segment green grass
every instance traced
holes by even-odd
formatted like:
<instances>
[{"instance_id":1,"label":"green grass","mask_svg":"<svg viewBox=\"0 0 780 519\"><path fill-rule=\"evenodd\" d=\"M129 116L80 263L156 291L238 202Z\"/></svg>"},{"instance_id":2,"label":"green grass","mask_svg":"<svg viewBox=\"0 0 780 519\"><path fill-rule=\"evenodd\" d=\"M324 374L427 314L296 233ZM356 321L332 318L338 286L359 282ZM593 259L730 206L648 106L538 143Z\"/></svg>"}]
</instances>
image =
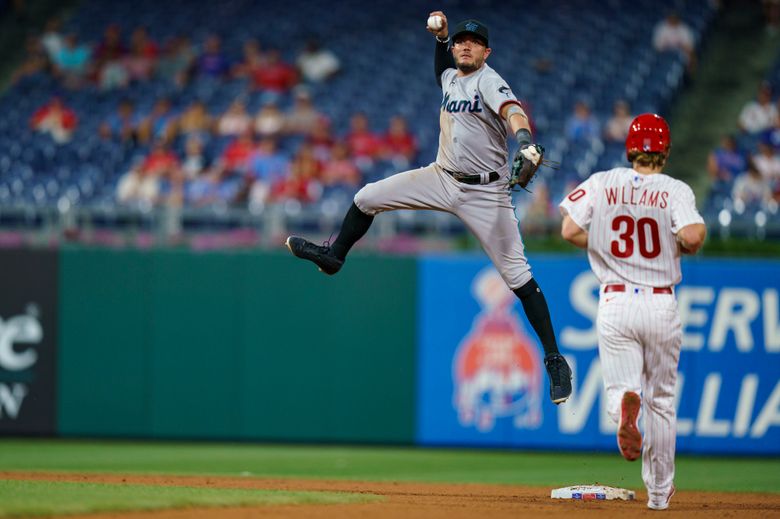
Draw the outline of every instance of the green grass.
<instances>
[{"instance_id":1,"label":"green grass","mask_svg":"<svg viewBox=\"0 0 780 519\"><path fill-rule=\"evenodd\" d=\"M146 510L191 507L210 507L300 504L327 504L365 502L382 498L369 495L328 492L306 492L199 488L179 486L127 485L32 481L0 481L0 517L63 514L76 514L128 510Z\"/></svg>"},{"instance_id":2,"label":"green grass","mask_svg":"<svg viewBox=\"0 0 780 519\"><path fill-rule=\"evenodd\" d=\"M37 440L7 440L0 440L0 470L15 470L207 475L372 480L517 484L548 487L599 482L605 484L641 488L640 463L627 463L617 454L518 452L514 451L355 447L329 446L321 447L242 444L87 441ZM780 458L726 458L678 456L676 484L679 489L769 492L780 492Z\"/></svg>"}]
</instances>

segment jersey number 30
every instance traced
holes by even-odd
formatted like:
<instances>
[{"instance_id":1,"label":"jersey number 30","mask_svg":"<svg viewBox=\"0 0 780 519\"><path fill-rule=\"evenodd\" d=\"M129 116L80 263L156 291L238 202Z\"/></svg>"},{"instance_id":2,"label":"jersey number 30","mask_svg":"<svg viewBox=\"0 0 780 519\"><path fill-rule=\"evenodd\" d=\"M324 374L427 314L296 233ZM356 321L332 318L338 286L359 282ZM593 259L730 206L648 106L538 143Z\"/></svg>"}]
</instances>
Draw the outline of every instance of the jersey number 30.
<instances>
[{"instance_id":1,"label":"jersey number 30","mask_svg":"<svg viewBox=\"0 0 780 519\"><path fill-rule=\"evenodd\" d=\"M634 254L635 232L637 240L639 252L642 257L650 259L657 257L661 251L659 230L657 221L651 218L645 217L636 220L628 215L621 215L614 218L612 222L612 230L619 232L618 239L611 242L611 252L613 256L620 258L628 258Z\"/></svg>"}]
</instances>

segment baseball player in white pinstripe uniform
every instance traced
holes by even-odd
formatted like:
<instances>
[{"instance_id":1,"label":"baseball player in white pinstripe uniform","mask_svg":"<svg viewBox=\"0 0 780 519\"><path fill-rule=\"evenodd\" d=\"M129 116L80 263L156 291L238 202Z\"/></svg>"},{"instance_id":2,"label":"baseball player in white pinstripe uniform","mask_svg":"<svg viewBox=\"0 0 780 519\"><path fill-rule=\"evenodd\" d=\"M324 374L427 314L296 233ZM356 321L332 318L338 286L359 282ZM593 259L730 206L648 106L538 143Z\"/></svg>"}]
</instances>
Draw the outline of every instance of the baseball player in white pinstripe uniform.
<instances>
[{"instance_id":1,"label":"baseball player in white pinstripe uniform","mask_svg":"<svg viewBox=\"0 0 780 519\"><path fill-rule=\"evenodd\" d=\"M682 332L673 286L681 281L680 253L694 254L703 243L706 233L703 220L696 208L694 195L688 185L662 173L671 144L669 127L664 119L654 114L641 114L632 121L625 150L633 168L622 167L593 174L559 204L563 215L562 236L578 247L587 248L590 265L601 284L597 322L599 350L610 416L619 424L617 439L621 455L631 462L642 455L642 476L648 491L648 507L657 510L667 509L673 492L676 420L674 395ZM640 408L644 413L644 442L638 426Z\"/></svg>"}]
</instances>

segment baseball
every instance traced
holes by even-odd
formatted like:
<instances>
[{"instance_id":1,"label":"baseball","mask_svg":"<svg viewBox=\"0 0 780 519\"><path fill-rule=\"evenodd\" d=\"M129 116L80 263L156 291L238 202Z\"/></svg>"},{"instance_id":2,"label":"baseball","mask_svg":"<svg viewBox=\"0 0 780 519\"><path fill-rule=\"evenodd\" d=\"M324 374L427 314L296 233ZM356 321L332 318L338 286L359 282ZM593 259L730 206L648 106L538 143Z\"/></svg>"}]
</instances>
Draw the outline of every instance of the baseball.
<instances>
[{"instance_id":1,"label":"baseball","mask_svg":"<svg viewBox=\"0 0 780 519\"><path fill-rule=\"evenodd\" d=\"M427 21L427 25L430 29L435 30L440 30L443 25L443 20L441 16L436 15L434 16L430 16Z\"/></svg>"}]
</instances>

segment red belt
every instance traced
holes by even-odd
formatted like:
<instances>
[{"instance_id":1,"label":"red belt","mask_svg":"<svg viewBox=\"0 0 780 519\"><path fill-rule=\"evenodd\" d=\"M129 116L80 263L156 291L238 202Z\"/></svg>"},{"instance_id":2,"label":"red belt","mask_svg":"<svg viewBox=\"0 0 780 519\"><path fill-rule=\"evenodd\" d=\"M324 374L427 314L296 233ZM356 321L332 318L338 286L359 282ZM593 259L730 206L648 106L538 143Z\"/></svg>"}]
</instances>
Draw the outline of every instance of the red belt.
<instances>
[{"instance_id":1,"label":"red belt","mask_svg":"<svg viewBox=\"0 0 780 519\"><path fill-rule=\"evenodd\" d=\"M622 284L612 284L610 285L606 285L604 289L604 293L613 292L626 292L626 286ZM672 294L673 292L672 287L652 287L652 294Z\"/></svg>"}]
</instances>

